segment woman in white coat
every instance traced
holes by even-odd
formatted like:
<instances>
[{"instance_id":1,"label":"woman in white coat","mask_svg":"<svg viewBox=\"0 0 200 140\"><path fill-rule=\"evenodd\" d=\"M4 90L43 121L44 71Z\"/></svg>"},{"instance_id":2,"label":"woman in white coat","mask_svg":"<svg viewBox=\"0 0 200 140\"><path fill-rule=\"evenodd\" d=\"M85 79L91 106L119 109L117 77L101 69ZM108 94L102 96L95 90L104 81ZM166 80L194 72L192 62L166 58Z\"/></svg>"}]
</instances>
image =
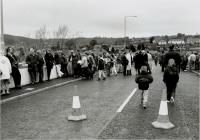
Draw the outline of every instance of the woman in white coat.
<instances>
[{"instance_id":1,"label":"woman in white coat","mask_svg":"<svg viewBox=\"0 0 200 140\"><path fill-rule=\"evenodd\" d=\"M126 57L128 61L127 70L126 68L127 72L127 75L131 75L131 55L129 51L126 55Z\"/></svg>"},{"instance_id":2,"label":"woman in white coat","mask_svg":"<svg viewBox=\"0 0 200 140\"><path fill-rule=\"evenodd\" d=\"M1 86L1 90L2 94L7 94L11 93L9 92L10 76L12 71L11 66L11 64L9 60L6 56L0 55L0 76Z\"/></svg>"}]
</instances>

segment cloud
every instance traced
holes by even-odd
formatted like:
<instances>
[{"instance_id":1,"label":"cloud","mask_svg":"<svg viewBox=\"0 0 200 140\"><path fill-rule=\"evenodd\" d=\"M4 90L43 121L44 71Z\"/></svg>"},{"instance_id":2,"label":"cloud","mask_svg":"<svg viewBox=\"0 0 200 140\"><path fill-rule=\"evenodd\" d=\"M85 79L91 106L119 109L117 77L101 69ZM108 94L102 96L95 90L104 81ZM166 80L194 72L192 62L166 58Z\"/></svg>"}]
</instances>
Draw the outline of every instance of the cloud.
<instances>
[{"instance_id":1,"label":"cloud","mask_svg":"<svg viewBox=\"0 0 200 140\"><path fill-rule=\"evenodd\" d=\"M65 24L69 26L71 32L82 31L84 36L111 36L116 37L123 36L124 24L124 16L137 15L139 18L127 18L127 35L134 36L171 34L175 34L178 32L193 34L200 31L200 19L199 15L200 11L200 1L198 0L151 0L80 0L12 0L4 0L4 13L5 33L17 35L23 35L28 33L33 35L37 29L44 25L48 27L51 32L61 25Z\"/></svg>"}]
</instances>

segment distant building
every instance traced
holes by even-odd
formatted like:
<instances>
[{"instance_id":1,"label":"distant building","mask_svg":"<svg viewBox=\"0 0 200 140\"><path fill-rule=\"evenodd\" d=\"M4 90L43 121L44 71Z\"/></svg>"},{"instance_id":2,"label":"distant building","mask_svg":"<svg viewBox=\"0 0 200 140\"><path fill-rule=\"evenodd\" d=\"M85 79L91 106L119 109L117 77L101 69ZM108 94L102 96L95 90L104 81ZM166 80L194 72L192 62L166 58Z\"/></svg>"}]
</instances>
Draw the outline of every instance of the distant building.
<instances>
[{"instance_id":1,"label":"distant building","mask_svg":"<svg viewBox=\"0 0 200 140\"><path fill-rule=\"evenodd\" d=\"M200 44L200 38L188 37L186 43L189 44Z\"/></svg>"},{"instance_id":2,"label":"distant building","mask_svg":"<svg viewBox=\"0 0 200 140\"><path fill-rule=\"evenodd\" d=\"M185 41L181 39L171 39L167 42L170 44L178 45L185 44Z\"/></svg>"},{"instance_id":3,"label":"distant building","mask_svg":"<svg viewBox=\"0 0 200 140\"><path fill-rule=\"evenodd\" d=\"M168 43L166 41L161 39L162 40L157 40L157 39L152 42L155 44L162 45L166 45Z\"/></svg>"}]
</instances>

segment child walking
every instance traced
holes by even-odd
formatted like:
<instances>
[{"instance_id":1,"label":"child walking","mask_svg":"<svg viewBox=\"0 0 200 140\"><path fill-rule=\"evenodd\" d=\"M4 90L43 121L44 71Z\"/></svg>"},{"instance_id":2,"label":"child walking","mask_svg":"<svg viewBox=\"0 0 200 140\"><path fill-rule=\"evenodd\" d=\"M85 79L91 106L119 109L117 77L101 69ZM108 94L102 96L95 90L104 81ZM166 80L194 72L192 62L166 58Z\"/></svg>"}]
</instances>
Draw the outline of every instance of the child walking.
<instances>
[{"instance_id":1,"label":"child walking","mask_svg":"<svg viewBox=\"0 0 200 140\"><path fill-rule=\"evenodd\" d=\"M150 71L149 73L146 65L144 67L143 65L140 69L140 74L137 75L135 80L138 85L138 87L141 93L141 102L144 109L148 108L147 107L148 96L148 92L149 84L153 82L153 78L150 73Z\"/></svg>"},{"instance_id":2,"label":"child walking","mask_svg":"<svg viewBox=\"0 0 200 140\"><path fill-rule=\"evenodd\" d=\"M103 75L103 80L107 79L105 78L104 67L105 63L104 65L104 60L102 55L101 54L98 62L98 71L99 75L98 80L100 80Z\"/></svg>"},{"instance_id":3,"label":"child walking","mask_svg":"<svg viewBox=\"0 0 200 140\"><path fill-rule=\"evenodd\" d=\"M164 72L163 79L164 83L166 84L167 90L167 100L173 103L174 103L175 98L175 94L176 88L179 78L179 69L177 68L175 64L175 60L173 59L169 59L168 64Z\"/></svg>"}]
</instances>

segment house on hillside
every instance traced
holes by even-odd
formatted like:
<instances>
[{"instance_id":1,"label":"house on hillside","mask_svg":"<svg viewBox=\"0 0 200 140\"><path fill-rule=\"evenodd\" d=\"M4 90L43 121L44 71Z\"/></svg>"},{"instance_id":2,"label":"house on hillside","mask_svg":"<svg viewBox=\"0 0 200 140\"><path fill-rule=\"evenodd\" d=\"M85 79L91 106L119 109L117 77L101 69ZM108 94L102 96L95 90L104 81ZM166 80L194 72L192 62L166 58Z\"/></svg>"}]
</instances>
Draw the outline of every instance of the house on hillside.
<instances>
[{"instance_id":1,"label":"house on hillside","mask_svg":"<svg viewBox=\"0 0 200 140\"><path fill-rule=\"evenodd\" d=\"M196 44L200 44L200 38L188 37L186 43L188 44L192 44L192 45Z\"/></svg>"},{"instance_id":2,"label":"house on hillside","mask_svg":"<svg viewBox=\"0 0 200 140\"><path fill-rule=\"evenodd\" d=\"M178 45L182 45L185 44L185 41L181 39L171 39L167 42L170 44Z\"/></svg>"},{"instance_id":3,"label":"house on hillside","mask_svg":"<svg viewBox=\"0 0 200 140\"><path fill-rule=\"evenodd\" d=\"M165 40L161 39L157 39L153 40L154 45L155 44L162 45L166 45L167 43Z\"/></svg>"}]
</instances>

